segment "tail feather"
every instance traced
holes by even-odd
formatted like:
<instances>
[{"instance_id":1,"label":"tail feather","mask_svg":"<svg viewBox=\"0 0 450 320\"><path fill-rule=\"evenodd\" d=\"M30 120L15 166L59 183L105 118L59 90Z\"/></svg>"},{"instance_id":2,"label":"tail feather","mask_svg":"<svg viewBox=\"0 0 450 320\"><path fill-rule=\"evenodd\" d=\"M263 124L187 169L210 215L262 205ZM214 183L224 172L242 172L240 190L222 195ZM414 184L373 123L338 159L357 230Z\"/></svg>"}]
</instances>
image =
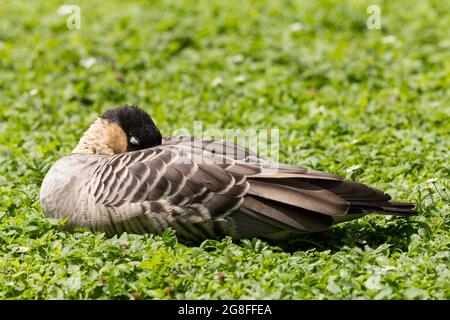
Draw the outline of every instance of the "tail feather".
<instances>
[{"instance_id":1,"label":"tail feather","mask_svg":"<svg viewBox=\"0 0 450 320\"><path fill-rule=\"evenodd\" d=\"M250 188L240 209L236 214L237 230L242 234L248 234L257 229L267 235L285 230L299 233L324 231L334 224L359 218L368 214L384 214L406 216L417 214L414 203L392 201L389 195L378 189L360 183L335 179L308 171L309 176L305 177L305 171L299 171L297 176L294 168L290 166L285 168L281 168L276 176L259 175L248 177L247 181L250 182ZM253 225L250 221L258 222Z\"/></svg>"},{"instance_id":2,"label":"tail feather","mask_svg":"<svg viewBox=\"0 0 450 320\"><path fill-rule=\"evenodd\" d=\"M279 179L274 181L269 179L261 181L256 180L250 181L250 187L249 194L255 195L264 198L291 205L300 208L306 209L311 211L329 215L345 215L349 207L349 203L342 198L327 190L310 184L306 181L302 181L302 184L299 183L294 186L289 184L290 179Z\"/></svg>"},{"instance_id":3,"label":"tail feather","mask_svg":"<svg viewBox=\"0 0 450 320\"><path fill-rule=\"evenodd\" d=\"M411 203L403 203L400 205L394 204L390 203L385 203L381 205L368 203L364 205L352 205L349 211L351 213L375 214L386 214L391 215L406 216L415 215L418 213L415 209L415 205Z\"/></svg>"}]
</instances>

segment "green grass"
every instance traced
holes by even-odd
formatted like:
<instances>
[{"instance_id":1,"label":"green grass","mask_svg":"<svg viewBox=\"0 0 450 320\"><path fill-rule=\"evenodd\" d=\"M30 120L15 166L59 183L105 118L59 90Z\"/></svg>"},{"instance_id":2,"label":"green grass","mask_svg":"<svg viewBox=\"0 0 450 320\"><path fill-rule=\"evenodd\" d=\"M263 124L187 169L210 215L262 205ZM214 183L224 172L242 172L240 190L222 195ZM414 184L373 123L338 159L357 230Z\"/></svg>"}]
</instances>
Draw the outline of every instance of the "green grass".
<instances>
[{"instance_id":1,"label":"green grass","mask_svg":"<svg viewBox=\"0 0 450 320\"><path fill-rule=\"evenodd\" d=\"M81 7L82 21L81 30L67 30L64 16L56 14L63 1L0 1L0 299L96 299L207 298L295 299L450 299L450 203L449 194L450 104L449 93L450 71L448 22L450 18L449 1L297 1L263 2L246 0L205 2L177 1L75 1ZM269 243L256 239L233 243L229 240L204 242L199 246L180 245L171 230L161 237L130 235L110 239L84 230L73 234L62 231L60 223L45 218L39 206L39 186L46 172L54 161L71 151L82 133L101 111L126 103L139 105L151 114L166 136L178 128L192 128L193 120L203 120L205 126L220 128L280 128L281 161L328 171L383 189L398 199L418 202L420 215L410 219L382 216L372 216L337 226L325 233L298 237L284 243ZM382 11L382 30L366 29L367 6L379 3ZM80 61L92 57L97 60L90 68L83 67ZM218 86L211 85L218 76L224 81ZM299 22L303 27L296 31L291 25ZM361 167L351 172L346 170L356 164ZM426 184L431 177L438 181Z\"/></svg>"}]
</instances>

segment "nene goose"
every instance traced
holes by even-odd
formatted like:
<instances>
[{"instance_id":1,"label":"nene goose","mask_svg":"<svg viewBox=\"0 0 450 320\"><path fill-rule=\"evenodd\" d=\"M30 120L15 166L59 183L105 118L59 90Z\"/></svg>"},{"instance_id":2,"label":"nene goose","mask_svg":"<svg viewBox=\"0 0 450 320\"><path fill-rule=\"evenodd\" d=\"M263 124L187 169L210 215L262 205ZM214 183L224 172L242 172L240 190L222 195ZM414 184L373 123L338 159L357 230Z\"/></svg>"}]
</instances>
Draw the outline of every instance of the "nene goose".
<instances>
[{"instance_id":1,"label":"nene goose","mask_svg":"<svg viewBox=\"0 0 450 320\"><path fill-rule=\"evenodd\" d=\"M390 196L379 190L360 183L344 181L342 177L328 173L269 161L246 149L228 142L190 137L174 137L162 139L160 132L148 114L135 107L127 105L104 112L86 131L71 154L60 159L53 165L45 177L41 186L40 201L44 213L51 218L68 218L65 227L70 230L76 227L83 227L112 236L126 232L140 234L149 233L160 234L167 228L173 228L179 238L198 241L210 238L217 239L228 235L235 239L258 237L279 239L293 233L304 233L324 231L334 224L375 213L409 216L416 213L412 203L392 202Z\"/></svg>"}]
</instances>

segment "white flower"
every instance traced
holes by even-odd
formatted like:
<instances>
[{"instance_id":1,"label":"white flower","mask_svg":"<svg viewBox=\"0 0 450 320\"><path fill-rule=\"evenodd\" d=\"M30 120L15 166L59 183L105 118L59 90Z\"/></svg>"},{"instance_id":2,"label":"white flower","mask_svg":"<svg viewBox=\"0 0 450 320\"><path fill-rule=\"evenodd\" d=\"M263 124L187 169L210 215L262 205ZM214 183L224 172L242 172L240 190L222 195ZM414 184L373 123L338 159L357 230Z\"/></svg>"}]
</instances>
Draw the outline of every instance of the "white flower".
<instances>
[{"instance_id":1,"label":"white flower","mask_svg":"<svg viewBox=\"0 0 450 320\"><path fill-rule=\"evenodd\" d=\"M57 13L60 15L64 15L72 13L71 12L71 6L69 5L64 5L60 6L57 10Z\"/></svg>"},{"instance_id":2,"label":"white flower","mask_svg":"<svg viewBox=\"0 0 450 320\"><path fill-rule=\"evenodd\" d=\"M394 43L396 41L396 37L393 35L389 35L382 38L382 43L389 44Z\"/></svg>"},{"instance_id":3,"label":"white flower","mask_svg":"<svg viewBox=\"0 0 450 320\"><path fill-rule=\"evenodd\" d=\"M304 29L302 28L304 28L302 23L298 22L291 24L289 27L290 32L298 32L302 30Z\"/></svg>"},{"instance_id":4,"label":"white flower","mask_svg":"<svg viewBox=\"0 0 450 320\"><path fill-rule=\"evenodd\" d=\"M18 250L20 253L24 253L28 251L29 251L29 247L24 246L20 246Z\"/></svg>"},{"instance_id":5,"label":"white flower","mask_svg":"<svg viewBox=\"0 0 450 320\"><path fill-rule=\"evenodd\" d=\"M430 106L433 107L439 107L440 106L440 102L439 101L435 101L431 103Z\"/></svg>"},{"instance_id":6,"label":"white flower","mask_svg":"<svg viewBox=\"0 0 450 320\"><path fill-rule=\"evenodd\" d=\"M387 265L389 266L387 266L383 268L378 269L374 271L374 275L378 276L383 275L387 272L394 270L398 269L397 268L393 266Z\"/></svg>"},{"instance_id":7,"label":"white flower","mask_svg":"<svg viewBox=\"0 0 450 320\"><path fill-rule=\"evenodd\" d=\"M212 86L215 87L223 83L223 79L219 76L214 79L213 80L211 83Z\"/></svg>"},{"instance_id":8,"label":"white flower","mask_svg":"<svg viewBox=\"0 0 450 320\"><path fill-rule=\"evenodd\" d=\"M80 61L80 65L83 66L83 67L88 69L93 66L96 62L96 58L92 57L88 57L90 58L83 59Z\"/></svg>"},{"instance_id":9,"label":"white flower","mask_svg":"<svg viewBox=\"0 0 450 320\"><path fill-rule=\"evenodd\" d=\"M319 112L323 114L325 114L327 110L326 106L322 105L321 104L318 108Z\"/></svg>"},{"instance_id":10,"label":"white flower","mask_svg":"<svg viewBox=\"0 0 450 320\"><path fill-rule=\"evenodd\" d=\"M356 164L352 166L345 171L348 173L350 173L357 170L361 168L361 165L358 165Z\"/></svg>"},{"instance_id":11,"label":"white flower","mask_svg":"<svg viewBox=\"0 0 450 320\"><path fill-rule=\"evenodd\" d=\"M381 271L385 272L384 271L396 270L396 267L388 265L389 266L385 266L387 267L381 269Z\"/></svg>"},{"instance_id":12,"label":"white flower","mask_svg":"<svg viewBox=\"0 0 450 320\"><path fill-rule=\"evenodd\" d=\"M232 56L230 59L231 62L234 63L238 64L239 63L243 62L244 58L245 57L241 54L237 54L239 55Z\"/></svg>"},{"instance_id":13,"label":"white flower","mask_svg":"<svg viewBox=\"0 0 450 320\"><path fill-rule=\"evenodd\" d=\"M234 78L234 80L235 82L239 83L243 83L246 79L247 78L243 75L240 75Z\"/></svg>"},{"instance_id":14,"label":"white flower","mask_svg":"<svg viewBox=\"0 0 450 320\"><path fill-rule=\"evenodd\" d=\"M365 281L365 285L367 289L372 290L376 290L380 288L381 286L381 277L377 275L372 275Z\"/></svg>"},{"instance_id":15,"label":"white flower","mask_svg":"<svg viewBox=\"0 0 450 320\"><path fill-rule=\"evenodd\" d=\"M33 88L33 89L29 91L29 94L32 96L36 96L34 95L38 94L39 91L35 88Z\"/></svg>"},{"instance_id":16,"label":"white flower","mask_svg":"<svg viewBox=\"0 0 450 320\"><path fill-rule=\"evenodd\" d=\"M434 186L434 182L435 182L439 179L435 178L431 178L427 180L426 183L427 183L429 187L433 187Z\"/></svg>"}]
</instances>

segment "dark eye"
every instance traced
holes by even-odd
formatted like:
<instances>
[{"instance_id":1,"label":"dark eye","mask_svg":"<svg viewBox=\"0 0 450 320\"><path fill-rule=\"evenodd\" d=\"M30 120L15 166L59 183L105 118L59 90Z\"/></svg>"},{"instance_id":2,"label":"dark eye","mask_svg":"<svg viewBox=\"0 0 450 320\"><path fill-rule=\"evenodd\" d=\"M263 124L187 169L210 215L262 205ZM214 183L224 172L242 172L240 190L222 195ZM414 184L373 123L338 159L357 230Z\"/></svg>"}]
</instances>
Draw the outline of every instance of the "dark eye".
<instances>
[{"instance_id":1,"label":"dark eye","mask_svg":"<svg viewBox=\"0 0 450 320\"><path fill-rule=\"evenodd\" d=\"M131 138L130 136L129 142L134 145L139 145L139 139L133 136Z\"/></svg>"}]
</instances>

